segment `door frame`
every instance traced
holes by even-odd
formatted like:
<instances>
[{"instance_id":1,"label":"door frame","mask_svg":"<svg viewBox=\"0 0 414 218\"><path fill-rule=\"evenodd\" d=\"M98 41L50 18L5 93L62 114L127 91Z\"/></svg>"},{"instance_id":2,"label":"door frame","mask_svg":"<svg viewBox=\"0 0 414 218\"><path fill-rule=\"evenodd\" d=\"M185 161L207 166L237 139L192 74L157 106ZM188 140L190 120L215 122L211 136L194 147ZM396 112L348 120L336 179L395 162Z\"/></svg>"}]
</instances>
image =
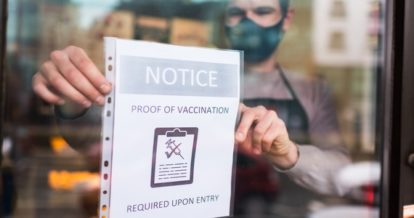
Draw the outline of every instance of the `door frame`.
<instances>
[{"instance_id":1,"label":"door frame","mask_svg":"<svg viewBox=\"0 0 414 218\"><path fill-rule=\"evenodd\" d=\"M6 87L5 78L5 64L6 45L6 41L7 13L8 9L7 5L7 0L0 0L0 205L3 205L3 197L2 170L1 172L2 166L2 155L3 133L4 113L5 103L5 85ZM3 211L3 207L0 207L0 217L2 217Z\"/></svg>"},{"instance_id":2,"label":"door frame","mask_svg":"<svg viewBox=\"0 0 414 218\"><path fill-rule=\"evenodd\" d=\"M410 21L414 20L414 2L409 0L382 0L384 22L382 33L382 40L380 52L380 61L377 96L378 96L377 103L378 108L377 119L377 143L378 147L381 152L382 176L381 180L380 213L382 218L403 217L403 206L407 204L414 204L414 170L408 166L408 156L409 152L414 152L414 135L412 131L414 128L414 62L409 58L414 56L414 40L409 41L414 37L414 27Z\"/></svg>"},{"instance_id":3,"label":"door frame","mask_svg":"<svg viewBox=\"0 0 414 218\"><path fill-rule=\"evenodd\" d=\"M414 165L410 166L408 162L409 155L414 153L414 117L413 113L414 111L414 64L413 60L414 54L414 1L410 0L405 0L405 4L403 8L405 9L404 24L404 38L402 74L402 86L401 94L402 98L401 119L401 125L400 140L401 144L400 153L400 191L399 189L400 195L400 208L405 205L414 205Z\"/></svg>"},{"instance_id":4,"label":"door frame","mask_svg":"<svg viewBox=\"0 0 414 218\"><path fill-rule=\"evenodd\" d=\"M8 0L1 0L0 3L0 168L2 164L2 155L1 150L2 152L3 136L4 113L5 105L5 91L6 83L5 77L6 75L5 70L5 66L6 44L6 39L7 35L6 32L7 26L7 22Z\"/></svg>"}]
</instances>

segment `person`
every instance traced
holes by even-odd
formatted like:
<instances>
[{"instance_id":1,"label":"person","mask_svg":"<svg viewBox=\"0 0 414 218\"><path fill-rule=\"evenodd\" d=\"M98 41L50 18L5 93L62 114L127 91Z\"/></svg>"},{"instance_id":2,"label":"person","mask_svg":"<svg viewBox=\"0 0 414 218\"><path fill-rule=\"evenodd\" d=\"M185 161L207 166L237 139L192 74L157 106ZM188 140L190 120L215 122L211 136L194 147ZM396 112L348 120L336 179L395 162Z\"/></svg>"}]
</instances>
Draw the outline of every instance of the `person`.
<instances>
[{"instance_id":1,"label":"person","mask_svg":"<svg viewBox=\"0 0 414 218\"><path fill-rule=\"evenodd\" d=\"M348 191L336 183L336 172L351 162L347 150L342 141L338 127L334 104L327 84L317 79L309 79L285 70L280 65L277 60L278 47L284 35L291 25L294 13L293 9L289 5L289 0L232 0L226 9L225 28L230 46L236 49L243 50L246 70L244 80L244 103L247 107L242 106L242 112L243 116L236 132L236 139L243 149L248 150L255 154L263 154L281 174L279 176L280 187L283 189L278 197L278 203L287 208L278 214L283 216L287 214L303 216L308 212L307 204L312 200L321 198L315 193L334 195L343 195ZM300 186L293 185L292 180Z\"/></svg>"},{"instance_id":2,"label":"person","mask_svg":"<svg viewBox=\"0 0 414 218\"><path fill-rule=\"evenodd\" d=\"M289 4L289 0L231 0L227 6L225 20L225 31L231 48L243 50L246 70L244 77L244 100L240 107L241 118L235 133L235 140L240 150L252 156L263 156L282 176L289 177L285 187L289 187L293 180L295 184L317 193L332 195L343 195L346 191L335 182L335 174L338 170L351 162L347 150L342 141L337 123L335 109L329 89L326 83L288 72L280 66L277 60L278 45L291 24L293 17L293 10ZM50 55L50 59L44 62L40 69L33 77L33 89L36 94L46 101L57 106L58 115L65 120L69 118L88 119L84 114L86 109L91 108L86 112L100 114L93 105L103 106L104 96L110 92L112 87L88 56L83 49L73 46L60 50L53 51ZM286 194L279 200L291 206L291 211L296 211L299 204L304 204L305 192L296 186L292 189L300 191Z\"/></svg>"}]
</instances>

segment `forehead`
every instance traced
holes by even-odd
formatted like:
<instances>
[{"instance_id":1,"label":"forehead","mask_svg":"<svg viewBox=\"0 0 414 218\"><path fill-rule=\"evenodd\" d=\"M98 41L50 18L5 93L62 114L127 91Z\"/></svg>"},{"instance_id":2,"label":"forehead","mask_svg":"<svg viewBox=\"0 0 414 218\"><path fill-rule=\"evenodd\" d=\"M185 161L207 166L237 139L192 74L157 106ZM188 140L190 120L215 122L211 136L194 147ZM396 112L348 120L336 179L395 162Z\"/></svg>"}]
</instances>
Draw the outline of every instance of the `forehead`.
<instances>
[{"instance_id":1,"label":"forehead","mask_svg":"<svg viewBox=\"0 0 414 218\"><path fill-rule=\"evenodd\" d=\"M279 7L279 0L230 0L229 5L229 7L234 6L236 6L242 8L253 8L266 6L275 7Z\"/></svg>"}]
</instances>

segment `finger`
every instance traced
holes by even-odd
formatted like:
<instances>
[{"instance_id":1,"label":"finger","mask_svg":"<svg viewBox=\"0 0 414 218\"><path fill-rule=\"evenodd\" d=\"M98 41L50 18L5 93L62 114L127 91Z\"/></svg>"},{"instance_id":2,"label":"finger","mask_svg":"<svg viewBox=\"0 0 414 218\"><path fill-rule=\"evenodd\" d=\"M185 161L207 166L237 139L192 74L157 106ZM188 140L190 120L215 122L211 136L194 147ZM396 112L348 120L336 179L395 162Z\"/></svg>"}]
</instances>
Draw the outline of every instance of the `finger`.
<instances>
[{"instance_id":1,"label":"finger","mask_svg":"<svg viewBox=\"0 0 414 218\"><path fill-rule=\"evenodd\" d=\"M64 103L64 99L59 96L48 89L47 82L43 76L38 72L32 78L32 83L33 91L40 97L47 102L53 104L63 105Z\"/></svg>"},{"instance_id":2,"label":"finger","mask_svg":"<svg viewBox=\"0 0 414 218\"><path fill-rule=\"evenodd\" d=\"M71 61L91 82L95 88L101 92L103 94L108 94L111 90L111 84L107 81L105 77L98 69L94 63L93 63L84 50L74 46L70 46L65 49L67 52Z\"/></svg>"},{"instance_id":3,"label":"finger","mask_svg":"<svg viewBox=\"0 0 414 218\"><path fill-rule=\"evenodd\" d=\"M242 141L243 142L236 144L238 145L238 149L241 149L239 150L246 152L250 152L248 153L252 152L252 131L250 131L247 133L246 140Z\"/></svg>"},{"instance_id":4,"label":"finger","mask_svg":"<svg viewBox=\"0 0 414 218\"><path fill-rule=\"evenodd\" d=\"M274 122L274 124L269 130L269 131L264 137L269 139L266 139L267 143L270 143L270 147L269 145L268 148L267 152L271 153L271 154L279 156L287 154L289 151L289 146L292 144L289 138L285 125L283 121L279 119L279 121L278 122ZM271 136L267 136L268 133Z\"/></svg>"},{"instance_id":5,"label":"finger","mask_svg":"<svg viewBox=\"0 0 414 218\"><path fill-rule=\"evenodd\" d=\"M82 94L69 83L58 71L58 70L52 62L48 61L43 64L41 72L48 84L58 91L61 95L65 96L69 99L87 108L91 106L92 103Z\"/></svg>"},{"instance_id":6,"label":"finger","mask_svg":"<svg viewBox=\"0 0 414 218\"><path fill-rule=\"evenodd\" d=\"M247 107L242 103L240 103L239 106L239 112L241 113L245 111L248 107Z\"/></svg>"},{"instance_id":7,"label":"finger","mask_svg":"<svg viewBox=\"0 0 414 218\"><path fill-rule=\"evenodd\" d=\"M271 110L270 110L266 112L266 114L261 118L263 119L258 120L257 124L254 129L253 140L253 146L257 153L261 153L262 151L263 139L264 135L268 132L268 130L272 125L272 123L276 122L278 118L275 112Z\"/></svg>"},{"instance_id":8,"label":"finger","mask_svg":"<svg viewBox=\"0 0 414 218\"><path fill-rule=\"evenodd\" d=\"M260 106L253 108L249 108L247 107L243 109L242 114L241 121L240 119L239 125L236 132L236 140L237 142L241 142L245 140L248 132L249 130L253 125L256 120L260 118L266 113L266 109L262 106Z\"/></svg>"},{"instance_id":9,"label":"finger","mask_svg":"<svg viewBox=\"0 0 414 218\"><path fill-rule=\"evenodd\" d=\"M83 73L78 70L75 65L73 65L69 58L67 54L63 52L58 50L51 53L51 58L65 79L81 93L89 99L89 101L94 102L100 105L104 105L104 98L101 94L91 83L83 74Z\"/></svg>"},{"instance_id":10,"label":"finger","mask_svg":"<svg viewBox=\"0 0 414 218\"><path fill-rule=\"evenodd\" d=\"M262 139L262 149L264 152L268 152L270 151L275 140L277 140L278 136L280 135L282 130L279 123L280 123L278 120L273 122L272 123L269 129L267 130Z\"/></svg>"}]
</instances>

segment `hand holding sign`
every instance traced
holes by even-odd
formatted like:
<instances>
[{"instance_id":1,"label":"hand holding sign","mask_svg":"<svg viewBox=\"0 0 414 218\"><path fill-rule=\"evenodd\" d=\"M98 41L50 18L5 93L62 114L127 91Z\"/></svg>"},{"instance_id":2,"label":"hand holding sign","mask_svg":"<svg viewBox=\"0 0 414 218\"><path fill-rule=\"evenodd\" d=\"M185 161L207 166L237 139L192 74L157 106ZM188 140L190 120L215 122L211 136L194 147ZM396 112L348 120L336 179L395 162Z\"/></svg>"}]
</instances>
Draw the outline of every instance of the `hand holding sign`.
<instances>
[{"instance_id":1,"label":"hand holding sign","mask_svg":"<svg viewBox=\"0 0 414 218\"><path fill-rule=\"evenodd\" d=\"M86 108L90 107L94 103L100 105L104 105L104 95L108 94L111 90L111 85L105 78L103 74L99 71L97 67L91 60L83 49L73 46L68 46L67 48L60 50L53 51L50 55L50 60L45 61L42 65L41 69L34 75L32 80L34 92L40 96L44 100L50 103L61 105L65 103L64 99L68 99L81 105Z\"/></svg>"},{"instance_id":2,"label":"hand holding sign","mask_svg":"<svg viewBox=\"0 0 414 218\"><path fill-rule=\"evenodd\" d=\"M271 162L281 169L288 169L294 166L298 159L298 151L296 146L290 139L284 122L280 119L275 111L269 110L262 106L252 108L241 104L240 108L241 118L239 125L236 132L236 141L239 145L241 149L251 151L256 154L265 154Z\"/></svg>"}]
</instances>

